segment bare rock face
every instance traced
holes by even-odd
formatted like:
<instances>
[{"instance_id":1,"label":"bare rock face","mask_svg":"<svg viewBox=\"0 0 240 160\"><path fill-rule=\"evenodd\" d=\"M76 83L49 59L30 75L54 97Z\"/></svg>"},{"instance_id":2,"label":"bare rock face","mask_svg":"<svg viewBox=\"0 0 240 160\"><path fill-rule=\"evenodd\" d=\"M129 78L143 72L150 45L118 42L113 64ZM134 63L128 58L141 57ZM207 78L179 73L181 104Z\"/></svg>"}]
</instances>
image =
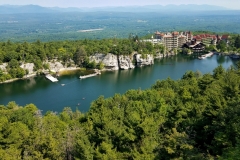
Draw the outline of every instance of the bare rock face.
<instances>
[{"instance_id":1,"label":"bare rock face","mask_svg":"<svg viewBox=\"0 0 240 160\"><path fill-rule=\"evenodd\" d=\"M172 51L168 52L167 52L166 56L172 56L177 55Z\"/></svg>"},{"instance_id":2,"label":"bare rock face","mask_svg":"<svg viewBox=\"0 0 240 160\"><path fill-rule=\"evenodd\" d=\"M133 61L133 56L130 56L120 55L118 59L119 61L119 65L120 69L126 70L124 69L130 69L135 68L134 64L132 63Z\"/></svg>"},{"instance_id":3,"label":"bare rock face","mask_svg":"<svg viewBox=\"0 0 240 160\"><path fill-rule=\"evenodd\" d=\"M136 64L137 62L137 67L142 67L143 66L150 65L154 64L154 60L153 55L151 55L147 54L146 57L142 57L142 55L140 54L135 54Z\"/></svg>"},{"instance_id":4,"label":"bare rock face","mask_svg":"<svg viewBox=\"0 0 240 160\"><path fill-rule=\"evenodd\" d=\"M90 62L95 61L97 63L103 62L101 63L103 63L105 68L109 70L119 70L118 61L118 60L117 56L110 53L106 54L97 53L94 55L89 57Z\"/></svg>"},{"instance_id":5,"label":"bare rock face","mask_svg":"<svg viewBox=\"0 0 240 160\"><path fill-rule=\"evenodd\" d=\"M6 63L4 63L0 65L0 69L3 71L6 71L6 68L8 64Z\"/></svg>"},{"instance_id":6,"label":"bare rock face","mask_svg":"<svg viewBox=\"0 0 240 160\"><path fill-rule=\"evenodd\" d=\"M89 57L90 62L94 61L97 63L98 63L102 62L107 70L113 70L126 69L130 69L135 68L135 65L133 64L133 60L136 61L138 67L155 64L154 63L154 59L153 55L147 55L144 57L140 57L143 55L139 54L135 53L135 54L127 56L125 55L119 55L119 56L111 54L111 53L106 54L106 55L101 53L97 53L94 55Z\"/></svg>"},{"instance_id":7,"label":"bare rock face","mask_svg":"<svg viewBox=\"0 0 240 160\"><path fill-rule=\"evenodd\" d=\"M164 54L160 53L156 53L155 59L156 57L156 59L160 59L164 57Z\"/></svg>"},{"instance_id":8,"label":"bare rock face","mask_svg":"<svg viewBox=\"0 0 240 160\"><path fill-rule=\"evenodd\" d=\"M27 63L25 64L21 64L23 65L19 66L25 70L28 70L28 74L33 74L34 72L34 63Z\"/></svg>"},{"instance_id":9,"label":"bare rock face","mask_svg":"<svg viewBox=\"0 0 240 160\"><path fill-rule=\"evenodd\" d=\"M58 72L65 67L59 62L46 62L49 64L49 68L51 72Z\"/></svg>"},{"instance_id":10,"label":"bare rock face","mask_svg":"<svg viewBox=\"0 0 240 160\"><path fill-rule=\"evenodd\" d=\"M96 61L94 62L98 63L102 62L104 58L106 55L101 53L97 53L89 57L90 62Z\"/></svg>"},{"instance_id":11,"label":"bare rock face","mask_svg":"<svg viewBox=\"0 0 240 160\"><path fill-rule=\"evenodd\" d=\"M118 64L118 60L117 56L110 53L108 53L104 58L102 62L103 62L106 68L113 70L118 70L119 68Z\"/></svg>"}]
</instances>

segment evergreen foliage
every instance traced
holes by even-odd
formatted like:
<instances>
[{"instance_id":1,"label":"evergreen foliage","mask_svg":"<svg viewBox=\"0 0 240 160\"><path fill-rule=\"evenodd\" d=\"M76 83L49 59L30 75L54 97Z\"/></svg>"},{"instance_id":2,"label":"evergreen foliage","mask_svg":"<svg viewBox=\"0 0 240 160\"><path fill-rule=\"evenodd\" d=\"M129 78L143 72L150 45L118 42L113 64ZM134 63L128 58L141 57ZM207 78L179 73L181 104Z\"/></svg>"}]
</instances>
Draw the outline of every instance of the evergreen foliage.
<instances>
[{"instance_id":1,"label":"evergreen foliage","mask_svg":"<svg viewBox=\"0 0 240 160\"><path fill-rule=\"evenodd\" d=\"M144 90L129 90L124 95L116 94L110 98L106 99L102 96L93 101L89 111L84 114L78 111L73 111L69 108L64 108L61 113L47 112L44 116L33 104L29 104L24 107L18 106L16 103L12 102L5 106L0 106L0 159L101 159L213 159L237 159L239 154L240 122L240 72L239 68L232 68L225 70L221 65L214 70L212 75L208 74L202 75L198 72L187 71L180 80L174 81L169 78L165 80L157 81L150 89Z\"/></svg>"},{"instance_id":2,"label":"evergreen foliage","mask_svg":"<svg viewBox=\"0 0 240 160\"><path fill-rule=\"evenodd\" d=\"M140 52L144 57L147 54L155 54L163 46L157 45L159 46L155 48L150 42L144 42L138 41L138 37L134 37L127 39L115 39L89 40L64 41L42 42L39 40L31 43L27 42L20 43L8 41L6 42L0 42L0 63L8 63L8 69L9 74L0 74L0 82L13 78L20 78L25 75L25 71L20 68L20 64L27 63L34 63L34 70L38 71L44 68L49 68L43 62L47 60L50 61L55 60L63 63L64 64L70 64L73 60L77 66L89 68L103 68L104 66L102 63L98 64L89 61L89 56L93 55L97 53L101 53L105 54L110 53L117 55L131 55L135 51Z\"/></svg>"},{"instance_id":3,"label":"evergreen foliage","mask_svg":"<svg viewBox=\"0 0 240 160\"><path fill-rule=\"evenodd\" d=\"M236 48L240 48L240 38L239 34L236 38L234 45Z\"/></svg>"}]
</instances>

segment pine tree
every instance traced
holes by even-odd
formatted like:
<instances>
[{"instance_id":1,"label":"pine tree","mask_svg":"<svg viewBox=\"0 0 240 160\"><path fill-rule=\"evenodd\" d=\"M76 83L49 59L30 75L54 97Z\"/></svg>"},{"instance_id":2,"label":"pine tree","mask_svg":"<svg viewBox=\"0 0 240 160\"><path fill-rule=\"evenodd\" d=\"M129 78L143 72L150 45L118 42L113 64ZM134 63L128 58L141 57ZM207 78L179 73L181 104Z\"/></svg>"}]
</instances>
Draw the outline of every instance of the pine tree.
<instances>
[{"instance_id":1,"label":"pine tree","mask_svg":"<svg viewBox=\"0 0 240 160\"><path fill-rule=\"evenodd\" d=\"M236 48L240 48L240 36L238 35L235 41L234 47L235 46Z\"/></svg>"}]
</instances>

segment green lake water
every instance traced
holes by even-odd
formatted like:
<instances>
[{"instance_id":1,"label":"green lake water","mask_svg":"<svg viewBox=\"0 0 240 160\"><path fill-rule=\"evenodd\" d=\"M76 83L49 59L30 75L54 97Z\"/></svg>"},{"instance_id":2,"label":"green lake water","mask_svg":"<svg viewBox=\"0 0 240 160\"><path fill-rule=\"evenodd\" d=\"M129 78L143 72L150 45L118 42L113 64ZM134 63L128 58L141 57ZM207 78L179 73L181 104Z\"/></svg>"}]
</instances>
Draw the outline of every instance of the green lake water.
<instances>
[{"instance_id":1,"label":"green lake water","mask_svg":"<svg viewBox=\"0 0 240 160\"><path fill-rule=\"evenodd\" d=\"M116 93L124 93L130 89L147 89L158 80L165 79L169 77L175 80L181 78L184 73L189 70L198 71L202 73L212 73L213 69L221 64L224 68L228 68L235 63L234 61L228 57L215 55L203 60L199 60L195 57L177 56L156 60L154 65L130 70L123 70L102 72L101 75L85 79L79 79L79 75L74 75L62 76L58 78L59 82L53 83L48 80L43 76L39 76L24 80L20 80L10 83L0 84L0 104L6 105L9 101L13 101L22 106L32 103L45 112L49 110L60 112L65 107L71 107L74 111L77 107L80 111L84 112L88 111L92 101L96 99L101 95L108 97L112 96ZM63 86L60 84L66 84Z\"/></svg>"}]
</instances>

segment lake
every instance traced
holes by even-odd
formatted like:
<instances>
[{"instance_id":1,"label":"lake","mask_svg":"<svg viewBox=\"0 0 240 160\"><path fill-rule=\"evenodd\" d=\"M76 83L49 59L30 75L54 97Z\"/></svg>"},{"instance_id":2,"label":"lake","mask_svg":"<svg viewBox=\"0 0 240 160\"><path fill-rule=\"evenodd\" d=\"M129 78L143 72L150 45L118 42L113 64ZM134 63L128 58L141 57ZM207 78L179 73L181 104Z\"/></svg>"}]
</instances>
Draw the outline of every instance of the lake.
<instances>
[{"instance_id":1,"label":"lake","mask_svg":"<svg viewBox=\"0 0 240 160\"><path fill-rule=\"evenodd\" d=\"M212 73L213 69L221 64L224 68L228 68L235 63L233 60L226 56L221 56L215 55L213 56L200 61L196 58L184 56L177 56L155 60L155 64L151 66L147 66L130 70L108 71L102 72L101 75L84 79L79 79L79 75L70 75L58 77L59 81L54 83L48 80L43 76L39 76L27 79L4 84L0 84L0 104L6 105L10 101L14 101L19 105L23 106L32 103L34 104L45 113L47 110L59 112L65 107L70 107L74 110L78 109L82 112L88 111L92 101L96 99L101 95L108 97L112 96L116 93L124 93L130 89L146 89L150 87L158 80L165 79L169 77L175 80L181 78L184 73L190 70L195 71L199 71L202 73ZM60 84L66 84L63 86Z\"/></svg>"}]
</instances>

